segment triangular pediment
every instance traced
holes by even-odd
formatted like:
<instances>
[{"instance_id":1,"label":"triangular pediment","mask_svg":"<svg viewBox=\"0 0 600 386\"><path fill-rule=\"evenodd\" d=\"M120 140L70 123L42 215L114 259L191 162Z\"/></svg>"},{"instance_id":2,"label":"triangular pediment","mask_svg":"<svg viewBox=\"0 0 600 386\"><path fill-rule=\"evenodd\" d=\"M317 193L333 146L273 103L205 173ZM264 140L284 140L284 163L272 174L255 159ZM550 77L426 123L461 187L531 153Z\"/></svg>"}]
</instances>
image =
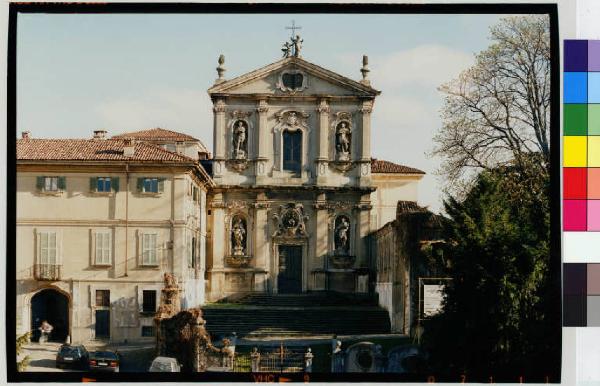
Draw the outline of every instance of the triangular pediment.
<instances>
[{"instance_id":1,"label":"triangular pediment","mask_svg":"<svg viewBox=\"0 0 600 386\"><path fill-rule=\"evenodd\" d=\"M343 76L297 57L288 57L248 73L215 85L208 90L210 95L228 94L232 95L259 94L285 95L291 93L281 86L283 73L303 73L306 77L306 86L292 93L297 96L312 96L317 95L374 97L380 94L380 91L376 90L370 86Z\"/></svg>"}]
</instances>

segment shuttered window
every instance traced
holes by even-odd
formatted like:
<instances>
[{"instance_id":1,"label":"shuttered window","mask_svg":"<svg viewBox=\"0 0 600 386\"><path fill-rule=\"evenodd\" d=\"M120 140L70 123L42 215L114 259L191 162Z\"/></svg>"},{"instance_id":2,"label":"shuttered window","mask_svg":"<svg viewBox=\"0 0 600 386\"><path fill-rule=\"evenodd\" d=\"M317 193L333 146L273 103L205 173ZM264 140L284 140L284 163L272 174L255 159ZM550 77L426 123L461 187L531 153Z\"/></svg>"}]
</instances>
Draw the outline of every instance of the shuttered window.
<instances>
[{"instance_id":1,"label":"shuttered window","mask_svg":"<svg viewBox=\"0 0 600 386\"><path fill-rule=\"evenodd\" d=\"M111 236L110 232L95 232L95 265L107 265L111 263Z\"/></svg>"},{"instance_id":2,"label":"shuttered window","mask_svg":"<svg viewBox=\"0 0 600 386\"><path fill-rule=\"evenodd\" d=\"M147 177L141 177L143 178L138 178L137 182L137 186L138 192L147 193L160 193L164 192L164 184L165 178Z\"/></svg>"},{"instance_id":3,"label":"shuttered window","mask_svg":"<svg viewBox=\"0 0 600 386\"><path fill-rule=\"evenodd\" d=\"M36 186L39 191L53 192L62 191L66 189L66 178L59 176L38 176L36 182Z\"/></svg>"},{"instance_id":4,"label":"shuttered window","mask_svg":"<svg viewBox=\"0 0 600 386\"><path fill-rule=\"evenodd\" d=\"M141 245L142 254L141 265L149 265L153 266L158 264L157 255L157 234L144 233L142 236L142 247Z\"/></svg>"},{"instance_id":5,"label":"shuttered window","mask_svg":"<svg viewBox=\"0 0 600 386\"><path fill-rule=\"evenodd\" d=\"M40 242L40 264L53 265L57 264L57 238L55 232L39 232Z\"/></svg>"}]
</instances>

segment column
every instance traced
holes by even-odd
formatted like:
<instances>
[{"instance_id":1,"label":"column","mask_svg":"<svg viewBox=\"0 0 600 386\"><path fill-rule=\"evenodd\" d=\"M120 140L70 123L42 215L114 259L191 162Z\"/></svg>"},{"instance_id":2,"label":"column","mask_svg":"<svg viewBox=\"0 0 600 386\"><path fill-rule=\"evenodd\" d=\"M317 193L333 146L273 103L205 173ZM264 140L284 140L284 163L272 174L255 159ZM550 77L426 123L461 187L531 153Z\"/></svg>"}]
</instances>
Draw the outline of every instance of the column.
<instances>
[{"instance_id":1,"label":"column","mask_svg":"<svg viewBox=\"0 0 600 386\"><path fill-rule=\"evenodd\" d=\"M327 99L323 98L319 100L319 104L316 109L319 115L318 154L315 163L317 179L317 185L327 185L328 164L329 154L328 155L329 141L329 118L330 108Z\"/></svg>"},{"instance_id":2,"label":"column","mask_svg":"<svg viewBox=\"0 0 600 386\"><path fill-rule=\"evenodd\" d=\"M329 218L329 211L327 203L327 198L325 193L319 193L315 202L315 234L315 249L314 256L309 267L312 277L311 290L326 290L326 274L324 270L327 265L326 259L327 259L329 247L329 227L330 223Z\"/></svg>"},{"instance_id":3,"label":"column","mask_svg":"<svg viewBox=\"0 0 600 386\"><path fill-rule=\"evenodd\" d=\"M255 207L254 236L254 258L256 271L254 278L254 291L261 292L267 292L267 273L269 270L270 263L269 258L268 219L268 210L269 206L266 200L266 194L264 193L258 193L254 207Z\"/></svg>"},{"instance_id":4,"label":"column","mask_svg":"<svg viewBox=\"0 0 600 386\"><path fill-rule=\"evenodd\" d=\"M360 111L361 115L361 145L359 163L359 186L371 186L371 172L370 168L371 160L371 147L370 143L371 133L371 114L373 106L373 100L367 100L362 103Z\"/></svg>"},{"instance_id":5,"label":"column","mask_svg":"<svg viewBox=\"0 0 600 386\"><path fill-rule=\"evenodd\" d=\"M256 183L260 184L264 182L266 174L266 163L268 159L269 130L268 129L268 116L269 106L266 100L259 100L256 110L258 114L258 127L256 139L257 145L256 153L255 174Z\"/></svg>"},{"instance_id":6,"label":"column","mask_svg":"<svg viewBox=\"0 0 600 386\"><path fill-rule=\"evenodd\" d=\"M220 179L224 171L224 163L226 156L226 121L225 117L226 105L222 99L217 99L214 103L213 110L214 114L213 137L214 142L213 146L214 150L214 162L213 171L215 179Z\"/></svg>"},{"instance_id":7,"label":"column","mask_svg":"<svg viewBox=\"0 0 600 386\"><path fill-rule=\"evenodd\" d=\"M224 244L226 240L224 232L225 232L225 207L222 193L215 193L213 198L211 207L213 219L211 232L212 256L212 265L209 270L210 274L209 278L211 291L209 298L213 300L219 297L222 293L224 289L223 287L224 273L225 246Z\"/></svg>"}]
</instances>

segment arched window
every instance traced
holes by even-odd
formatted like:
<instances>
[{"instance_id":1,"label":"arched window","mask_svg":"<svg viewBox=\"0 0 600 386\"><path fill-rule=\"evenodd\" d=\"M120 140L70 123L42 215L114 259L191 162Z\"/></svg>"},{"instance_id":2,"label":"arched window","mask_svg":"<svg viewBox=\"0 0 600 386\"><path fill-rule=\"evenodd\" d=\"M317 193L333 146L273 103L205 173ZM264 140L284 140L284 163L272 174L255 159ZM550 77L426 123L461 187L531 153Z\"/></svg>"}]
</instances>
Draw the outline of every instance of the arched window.
<instances>
[{"instance_id":1,"label":"arched window","mask_svg":"<svg viewBox=\"0 0 600 386\"><path fill-rule=\"evenodd\" d=\"M283 170L293 172L300 175L302 162L302 132L299 130L293 132L286 130L283 133Z\"/></svg>"}]
</instances>

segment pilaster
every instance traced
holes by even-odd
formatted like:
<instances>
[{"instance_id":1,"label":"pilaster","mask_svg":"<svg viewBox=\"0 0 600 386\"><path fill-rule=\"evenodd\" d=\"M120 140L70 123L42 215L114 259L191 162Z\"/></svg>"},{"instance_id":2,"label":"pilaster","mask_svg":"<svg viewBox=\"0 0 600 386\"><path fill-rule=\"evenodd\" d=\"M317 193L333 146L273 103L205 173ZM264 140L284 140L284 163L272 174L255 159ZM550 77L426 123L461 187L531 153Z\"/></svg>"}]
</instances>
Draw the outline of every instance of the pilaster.
<instances>
[{"instance_id":1,"label":"pilaster","mask_svg":"<svg viewBox=\"0 0 600 386\"><path fill-rule=\"evenodd\" d=\"M226 119L225 115L226 107L226 102L222 99L217 99L213 106L214 118L213 132L214 144L214 168L213 172L216 179L221 178L224 170L224 161L226 157L226 136L227 132L226 127Z\"/></svg>"},{"instance_id":2,"label":"pilaster","mask_svg":"<svg viewBox=\"0 0 600 386\"><path fill-rule=\"evenodd\" d=\"M312 290L326 290L325 275L321 273L326 267L326 261L328 253L329 237L329 211L327 203L327 198L325 193L320 193L317 197L314 207L316 215L315 218L315 241L314 245L315 249L314 256L311 262L309 269L313 273L313 277Z\"/></svg>"},{"instance_id":3,"label":"pilaster","mask_svg":"<svg viewBox=\"0 0 600 386\"><path fill-rule=\"evenodd\" d=\"M327 99L323 98L319 100L319 104L316 110L318 112L319 116L318 120L319 124L318 149L318 154L316 160L316 165L317 184L320 185L326 184L328 171L328 162L329 156L328 152L329 144L329 118L330 108Z\"/></svg>"},{"instance_id":4,"label":"pilaster","mask_svg":"<svg viewBox=\"0 0 600 386\"><path fill-rule=\"evenodd\" d=\"M270 264L269 258L270 256L270 248L268 236L268 211L269 205L266 199L266 193L258 193L254 208L255 212L254 231L254 252L255 268L259 271L268 272ZM264 273L260 273L256 272L254 280L254 291L261 292L265 292L267 289L267 275Z\"/></svg>"},{"instance_id":5,"label":"pilaster","mask_svg":"<svg viewBox=\"0 0 600 386\"><path fill-rule=\"evenodd\" d=\"M266 161L268 160L269 144L268 116L269 106L267 100L261 99L258 103L256 110L258 114L257 143L255 169L256 183L259 184L263 183L266 175Z\"/></svg>"},{"instance_id":6,"label":"pilaster","mask_svg":"<svg viewBox=\"0 0 600 386\"><path fill-rule=\"evenodd\" d=\"M361 149L358 160L359 165L359 186L371 186L371 146L370 142L371 134L371 114L373 106L373 100L364 100L360 110L361 116Z\"/></svg>"}]
</instances>

